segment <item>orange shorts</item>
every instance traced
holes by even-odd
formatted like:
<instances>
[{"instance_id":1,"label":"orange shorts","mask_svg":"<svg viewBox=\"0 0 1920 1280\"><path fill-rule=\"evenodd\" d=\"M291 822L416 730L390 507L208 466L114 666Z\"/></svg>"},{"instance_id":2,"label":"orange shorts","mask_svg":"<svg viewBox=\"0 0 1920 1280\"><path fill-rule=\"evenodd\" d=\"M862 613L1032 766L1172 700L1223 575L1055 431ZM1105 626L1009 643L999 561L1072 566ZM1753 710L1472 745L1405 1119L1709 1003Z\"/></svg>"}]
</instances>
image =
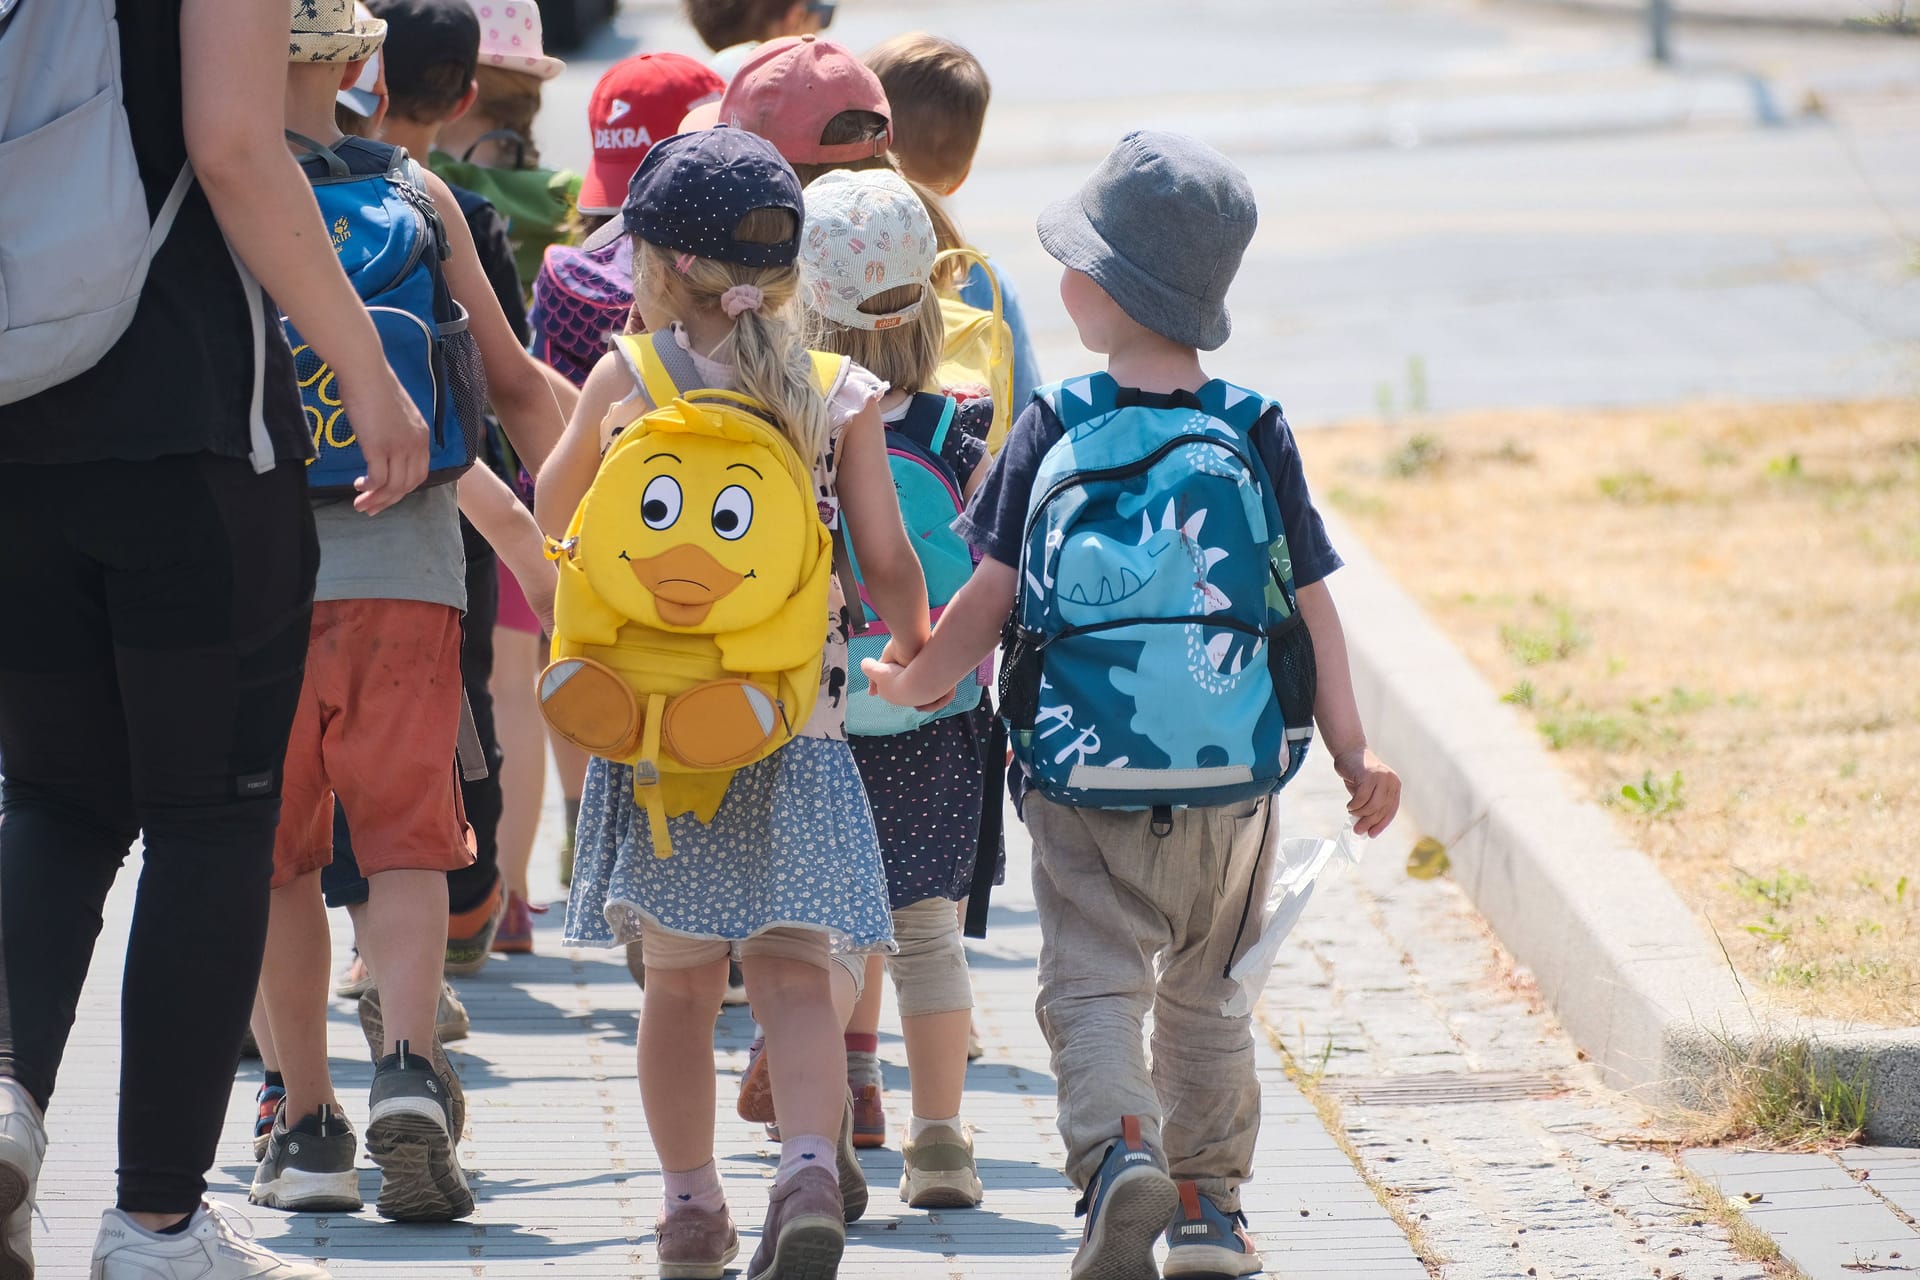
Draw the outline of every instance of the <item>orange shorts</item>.
<instances>
[{"instance_id":1,"label":"orange shorts","mask_svg":"<svg viewBox=\"0 0 1920 1280\"><path fill-rule=\"evenodd\" d=\"M345 808L363 875L394 870L456 870L473 863L474 854L461 800L456 759L463 690L460 668L461 616L450 606L415 601L368 599L318 602L314 607L304 680L285 761L281 818L275 843L273 885L279 887L328 865L333 857L334 798Z\"/></svg>"}]
</instances>

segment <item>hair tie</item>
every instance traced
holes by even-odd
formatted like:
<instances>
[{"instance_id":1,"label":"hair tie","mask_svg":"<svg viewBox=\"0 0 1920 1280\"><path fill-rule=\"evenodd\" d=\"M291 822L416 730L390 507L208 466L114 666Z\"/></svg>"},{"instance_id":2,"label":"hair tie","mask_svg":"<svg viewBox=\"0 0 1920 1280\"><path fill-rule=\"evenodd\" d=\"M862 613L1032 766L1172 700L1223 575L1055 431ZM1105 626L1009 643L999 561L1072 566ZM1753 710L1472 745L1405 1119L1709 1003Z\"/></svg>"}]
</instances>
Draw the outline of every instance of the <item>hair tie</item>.
<instances>
[{"instance_id":1,"label":"hair tie","mask_svg":"<svg viewBox=\"0 0 1920 1280\"><path fill-rule=\"evenodd\" d=\"M696 255L689 252L683 252L675 261L675 268L682 276L687 274L696 260Z\"/></svg>"},{"instance_id":2,"label":"hair tie","mask_svg":"<svg viewBox=\"0 0 1920 1280\"><path fill-rule=\"evenodd\" d=\"M747 311L759 311L764 303L764 295L762 289L749 284L740 284L730 288L721 296L720 304L728 318L735 318Z\"/></svg>"}]
</instances>

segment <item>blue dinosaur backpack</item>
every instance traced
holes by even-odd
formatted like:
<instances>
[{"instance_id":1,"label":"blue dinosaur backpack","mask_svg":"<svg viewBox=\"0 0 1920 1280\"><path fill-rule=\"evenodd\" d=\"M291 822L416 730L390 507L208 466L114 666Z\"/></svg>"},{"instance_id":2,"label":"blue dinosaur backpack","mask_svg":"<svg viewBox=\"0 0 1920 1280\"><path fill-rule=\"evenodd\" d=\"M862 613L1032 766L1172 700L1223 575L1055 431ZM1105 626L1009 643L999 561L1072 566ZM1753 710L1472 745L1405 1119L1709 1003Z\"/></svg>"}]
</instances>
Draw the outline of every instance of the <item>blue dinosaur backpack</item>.
<instances>
[{"instance_id":1,"label":"blue dinosaur backpack","mask_svg":"<svg viewBox=\"0 0 1920 1280\"><path fill-rule=\"evenodd\" d=\"M941 455L958 406L954 399L941 394L918 393L901 422L888 425L885 434L889 463L905 528L920 561L934 621L971 576L977 562L969 546L950 526L964 509L963 486ZM863 628L857 624L849 646L850 695L846 701L846 724L849 735L882 736L906 732L937 719L970 711L979 705L985 685L984 667L962 683L951 702L934 712L923 712L868 695L868 682L860 667L863 658L880 658L890 636L884 620L874 618ZM849 539L847 552L855 583L859 583L858 563ZM859 590L862 611L867 609L863 585Z\"/></svg>"},{"instance_id":2,"label":"blue dinosaur backpack","mask_svg":"<svg viewBox=\"0 0 1920 1280\"><path fill-rule=\"evenodd\" d=\"M337 255L373 321L389 364L431 429L428 486L456 480L480 457L486 396L484 374L464 309L453 298L442 273L449 246L432 197L414 178L417 168L401 148L351 138L337 150L289 132L289 139L326 165L325 176L308 174ZM335 374L283 315L304 411L316 454L308 469L309 491L315 497L349 497L366 466ZM342 153L352 146L355 160L385 160L383 169L351 166Z\"/></svg>"},{"instance_id":3,"label":"blue dinosaur backpack","mask_svg":"<svg viewBox=\"0 0 1920 1280\"><path fill-rule=\"evenodd\" d=\"M1215 379L1173 408L1152 406L1101 373L1038 390L1065 430L1042 460L1034 481L1019 572L1022 590L1005 632L1001 698L1014 749L1041 793L1058 802L1096 808L1154 810L1156 834L1169 832L1172 807L1223 805L1272 793L1292 777L1310 747L1315 677L1311 639L1296 607L1290 559L1277 502L1250 433L1269 403L1250 391Z\"/></svg>"}]
</instances>

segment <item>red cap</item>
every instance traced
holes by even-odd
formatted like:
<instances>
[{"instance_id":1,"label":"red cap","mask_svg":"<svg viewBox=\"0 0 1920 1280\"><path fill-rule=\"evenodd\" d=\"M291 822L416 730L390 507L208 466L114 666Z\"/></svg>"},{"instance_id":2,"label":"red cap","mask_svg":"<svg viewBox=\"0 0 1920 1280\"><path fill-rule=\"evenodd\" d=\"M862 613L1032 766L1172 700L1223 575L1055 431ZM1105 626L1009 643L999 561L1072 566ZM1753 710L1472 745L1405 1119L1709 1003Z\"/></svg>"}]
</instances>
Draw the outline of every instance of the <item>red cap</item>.
<instances>
[{"instance_id":1,"label":"red cap","mask_svg":"<svg viewBox=\"0 0 1920 1280\"><path fill-rule=\"evenodd\" d=\"M695 59L676 53L646 53L627 58L609 68L595 86L587 112L594 154L580 189L577 208L587 214L619 214L634 172L654 144L678 132L681 120L698 103L714 100L726 87L717 73Z\"/></svg>"},{"instance_id":2,"label":"red cap","mask_svg":"<svg viewBox=\"0 0 1920 1280\"><path fill-rule=\"evenodd\" d=\"M838 164L886 153L891 143L891 114L885 93L876 75L842 45L807 35L769 40L741 65L720 103L720 121L767 138L790 164ZM886 131L877 140L827 146L819 141L829 121L845 111L867 111L889 122Z\"/></svg>"}]
</instances>

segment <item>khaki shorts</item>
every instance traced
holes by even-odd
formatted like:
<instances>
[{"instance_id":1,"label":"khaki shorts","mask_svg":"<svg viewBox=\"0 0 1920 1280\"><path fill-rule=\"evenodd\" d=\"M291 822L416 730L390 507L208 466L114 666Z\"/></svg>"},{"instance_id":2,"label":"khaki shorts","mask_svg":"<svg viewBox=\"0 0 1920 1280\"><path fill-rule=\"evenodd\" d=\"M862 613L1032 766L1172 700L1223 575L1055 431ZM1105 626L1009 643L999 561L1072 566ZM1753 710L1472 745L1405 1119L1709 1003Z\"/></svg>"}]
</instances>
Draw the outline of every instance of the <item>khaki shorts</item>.
<instances>
[{"instance_id":1,"label":"khaki shorts","mask_svg":"<svg viewBox=\"0 0 1920 1280\"><path fill-rule=\"evenodd\" d=\"M829 934L820 929L784 927L765 930L739 942L685 936L643 924L641 938L643 960L647 969L676 970L696 968L730 958L767 958L791 960L829 971L836 965L854 977L856 996L864 989L866 954L834 952Z\"/></svg>"},{"instance_id":2,"label":"khaki shorts","mask_svg":"<svg viewBox=\"0 0 1920 1280\"><path fill-rule=\"evenodd\" d=\"M366 877L392 870L459 870L475 860L461 799L456 758L463 692L460 669L461 617L451 606L414 601L374 599L315 603L305 673L285 760L281 818L275 842L273 885L279 887L332 862L335 795L347 813L359 866Z\"/></svg>"}]
</instances>

